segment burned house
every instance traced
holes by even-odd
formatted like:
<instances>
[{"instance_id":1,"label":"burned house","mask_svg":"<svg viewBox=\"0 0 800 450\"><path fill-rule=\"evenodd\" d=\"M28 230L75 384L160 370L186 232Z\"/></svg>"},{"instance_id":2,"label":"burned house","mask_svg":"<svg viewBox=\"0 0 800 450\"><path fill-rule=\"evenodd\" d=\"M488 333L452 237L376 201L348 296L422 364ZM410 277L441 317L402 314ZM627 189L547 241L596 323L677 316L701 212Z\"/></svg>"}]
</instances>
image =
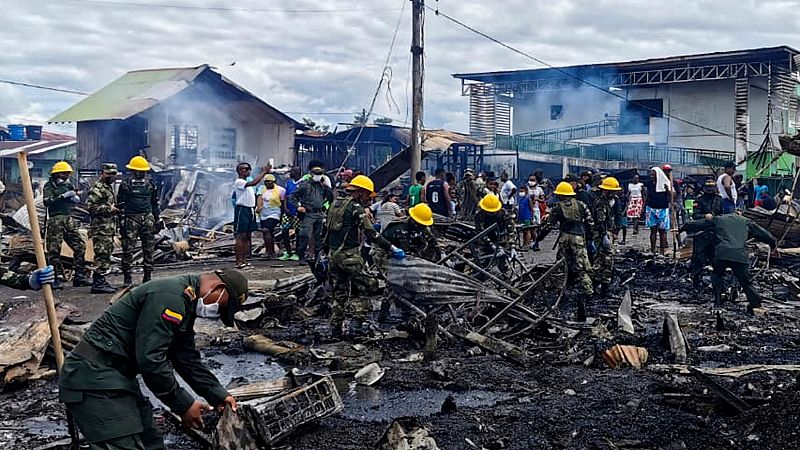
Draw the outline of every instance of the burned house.
<instances>
[{"instance_id":1,"label":"burned house","mask_svg":"<svg viewBox=\"0 0 800 450\"><path fill-rule=\"evenodd\" d=\"M271 157L277 164L292 163L295 130L303 126L206 65L196 67L140 70L129 72L51 119L50 123L77 122L77 166L81 169L97 169L103 162L113 162L123 166L133 156L142 154L152 161L167 165L218 167L232 167L241 160L256 165L266 164Z\"/></svg>"},{"instance_id":2,"label":"burned house","mask_svg":"<svg viewBox=\"0 0 800 450\"><path fill-rule=\"evenodd\" d=\"M620 62L525 70L454 74L462 82L462 95L470 97L470 133L494 142L494 148L518 151L520 171L539 165L559 174L563 168L579 166L617 169L644 168L653 163L670 163L686 174L706 170L707 165L724 160L742 161L767 143L777 147L777 135L796 133L800 118L798 107L798 50L785 46ZM793 173L794 157L786 154L771 169L772 174ZM757 165L750 161L747 172L752 175Z\"/></svg>"}]
</instances>

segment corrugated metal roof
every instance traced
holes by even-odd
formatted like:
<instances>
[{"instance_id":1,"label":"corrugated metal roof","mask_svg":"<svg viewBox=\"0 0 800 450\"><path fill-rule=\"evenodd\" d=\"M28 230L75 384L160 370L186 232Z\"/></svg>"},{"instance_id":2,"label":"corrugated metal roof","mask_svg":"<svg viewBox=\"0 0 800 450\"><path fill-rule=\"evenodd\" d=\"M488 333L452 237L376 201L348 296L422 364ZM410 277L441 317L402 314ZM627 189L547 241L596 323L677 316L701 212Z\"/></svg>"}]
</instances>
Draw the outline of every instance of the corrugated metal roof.
<instances>
[{"instance_id":1,"label":"corrugated metal roof","mask_svg":"<svg viewBox=\"0 0 800 450\"><path fill-rule=\"evenodd\" d=\"M49 123L86 121L95 120L125 119L152 107L188 87L194 79L210 66L205 65L189 68L155 69L129 72L56 116L48 120Z\"/></svg>"},{"instance_id":2,"label":"corrugated metal roof","mask_svg":"<svg viewBox=\"0 0 800 450\"><path fill-rule=\"evenodd\" d=\"M27 154L32 155L43 153L76 144L77 140L58 140L56 141L6 141L0 142L0 157L5 157L16 156L19 152L24 150Z\"/></svg>"}]
</instances>

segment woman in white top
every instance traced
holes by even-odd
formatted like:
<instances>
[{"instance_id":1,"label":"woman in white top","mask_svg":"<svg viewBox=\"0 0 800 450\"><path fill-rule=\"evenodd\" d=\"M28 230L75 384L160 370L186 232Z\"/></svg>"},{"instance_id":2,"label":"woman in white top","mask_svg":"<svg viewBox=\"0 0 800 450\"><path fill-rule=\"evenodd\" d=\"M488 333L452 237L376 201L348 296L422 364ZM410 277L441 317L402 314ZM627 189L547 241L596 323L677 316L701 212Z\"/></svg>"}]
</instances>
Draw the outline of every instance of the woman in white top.
<instances>
[{"instance_id":1,"label":"woman in white top","mask_svg":"<svg viewBox=\"0 0 800 450\"><path fill-rule=\"evenodd\" d=\"M643 197L642 193L643 185L640 181L638 173L627 186L628 200L626 215L628 219L632 220L634 228L633 234L638 234L639 222L643 209Z\"/></svg>"}]
</instances>

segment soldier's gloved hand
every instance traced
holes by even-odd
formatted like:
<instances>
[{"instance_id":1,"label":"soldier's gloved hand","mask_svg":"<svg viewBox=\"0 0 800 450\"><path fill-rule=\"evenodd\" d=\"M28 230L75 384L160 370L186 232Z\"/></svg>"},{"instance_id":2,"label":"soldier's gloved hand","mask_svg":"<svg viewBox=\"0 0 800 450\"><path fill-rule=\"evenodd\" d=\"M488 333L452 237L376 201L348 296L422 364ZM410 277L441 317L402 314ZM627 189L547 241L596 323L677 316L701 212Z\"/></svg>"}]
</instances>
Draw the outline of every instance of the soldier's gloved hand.
<instances>
[{"instance_id":1,"label":"soldier's gloved hand","mask_svg":"<svg viewBox=\"0 0 800 450\"><path fill-rule=\"evenodd\" d=\"M406 256L405 252L401 249L393 245L392 245L390 251L391 249L391 254L392 258L399 260L403 260Z\"/></svg>"},{"instance_id":2,"label":"soldier's gloved hand","mask_svg":"<svg viewBox=\"0 0 800 450\"><path fill-rule=\"evenodd\" d=\"M72 190L68 190L59 196L65 199L70 199L78 195L76 191Z\"/></svg>"},{"instance_id":3,"label":"soldier's gloved hand","mask_svg":"<svg viewBox=\"0 0 800 450\"><path fill-rule=\"evenodd\" d=\"M44 284L53 283L55 279L55 276L53 266L48 265L43 268L37 269L32 272L29 276L28 281L31 288L35 290L40 290Z\"/></svg>"},{"instance_id":4,"label":"soldier's gloved hand","mask_svg":"<svg viewBox=\"0 0 800 450\"><path fill-rule=\"evenodd\" d=\"M80 196L76 194L68 199L73 203L78 204L82 201L81 200ZM70 192L75 192L73 191L72 191Z\"/></svg>"},{"instance_id":5,"label":"soldier's gloved hand","mask_svg":"<svg viewBox=\"0 0 800 450\"><path fill-rule=\"evenodd\" d=\"M604 235L602 239L602 249L605 251L611 251L611 240L608 235Z\"/></svg>"}]
</instances>

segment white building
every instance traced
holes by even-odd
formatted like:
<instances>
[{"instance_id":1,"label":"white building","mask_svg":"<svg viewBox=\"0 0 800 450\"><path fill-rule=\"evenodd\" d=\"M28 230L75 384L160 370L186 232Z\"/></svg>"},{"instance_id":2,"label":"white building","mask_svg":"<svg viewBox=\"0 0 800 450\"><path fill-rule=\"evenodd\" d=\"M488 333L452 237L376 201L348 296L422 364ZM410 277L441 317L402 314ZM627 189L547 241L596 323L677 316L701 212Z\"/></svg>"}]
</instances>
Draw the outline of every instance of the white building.
<instances>
[{"instance_id":1,"label":"white building","mask_svg":"<svg viewBox=\"0 0 800 450\"><path fill-rule=\"evenodd\" d=\"M612 168L643 168L653 163L668 163L681 166L683 172L705 172L708 164L728 159L740 162L763 146L767 134L778 149L777 135L796 132L798 121L798 50L785 46L652 59L617 63L592 64L567 67L452 75L462 81L462 94L470 97L470 133L485 139L495 139L496 149L519 151L520 171L525 172L527 163ZM787 157L779 161L779 172L791 170L795 158Z\"/></svg>"}]
</instances>

